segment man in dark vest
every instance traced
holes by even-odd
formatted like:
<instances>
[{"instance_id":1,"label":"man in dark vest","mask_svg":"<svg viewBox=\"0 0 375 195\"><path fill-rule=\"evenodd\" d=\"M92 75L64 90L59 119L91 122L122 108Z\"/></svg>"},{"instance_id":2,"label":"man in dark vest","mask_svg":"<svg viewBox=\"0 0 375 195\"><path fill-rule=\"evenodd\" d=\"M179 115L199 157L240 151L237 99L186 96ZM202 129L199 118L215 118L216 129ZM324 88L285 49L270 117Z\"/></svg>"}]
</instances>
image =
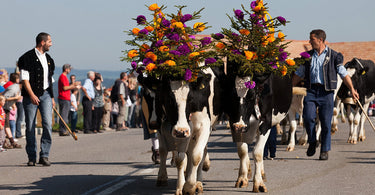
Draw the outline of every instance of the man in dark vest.
<instances>
[{"instance_id":1,"label":"man in dark vest","mask_svg":"<svg viewBox=\"0 0 375 195\"><path fill-rule=\"evenodd\" d=\"M293 78L293 85L296 86L305 77L305 86L307 89L307 94L304 99L304 103L303 114L304 122L308 136L309 147L307 151L307 156L313 156L316 151L317 142L315 130L316 125L315 120L317 116L317 108L321 125L321 146L319 160L328 160L328 152L331 148L331 121L333 113L334 99L334 91L337 87L337 75L339 75L345 84L350 90L354 98L358 99L358 93L354 88L350 77L343 64L343 56L342 54L331 49L325 44L326 34L323 30L318 29L310 32L310 43L313 49L309 51L307 56L312 58L298 68Z\"/></svg>"},{"instance_id":2,"label":"man in dark vest","mask_svg":"<svg viewBox=\"0 0 375 195\"><path fill-rule=\"evenodd\" d=\"M25 113L26 131L26 150L28 157L28 166L35 166L37 155L37 143L35 135L35 121L38 108L41 114L43 130L40 146L41 149L39 155L39 163L45 166L50 166L49 155L52 139L52 109L55 105L55 102L53 98L53 85L52 85L55 66L53 59L46 53L52 45L51 37L48 33L40 32L36 38L36 47L30 50L21 56L18 61L23 88L22 87L23 104Z\"/></svg>"}]
</instances>

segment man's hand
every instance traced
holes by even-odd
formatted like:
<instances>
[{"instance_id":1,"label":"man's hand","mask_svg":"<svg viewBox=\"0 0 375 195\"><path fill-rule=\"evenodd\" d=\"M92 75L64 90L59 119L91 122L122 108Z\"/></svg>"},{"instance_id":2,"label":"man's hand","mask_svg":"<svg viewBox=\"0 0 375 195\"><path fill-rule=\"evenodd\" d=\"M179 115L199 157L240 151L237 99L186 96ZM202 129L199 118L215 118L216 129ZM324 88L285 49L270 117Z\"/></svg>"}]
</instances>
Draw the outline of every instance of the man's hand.
<instances>
[{"instance_id":1,"label":"man's hand","mask_svg":"<svg viewBox=\"0 0 375 195\"><path fill-rule=\"evenodd\" d=\"M355 101L359 100L359 95L357 91L353 88L351 91L352 95L355 100Z\"/></svg>"},{"instance_id":2,"label":"man's hand","mask_svg":"<svg viewBox=\"0 0 375 195\"><path fill-rule=\"evenodd\" d=\"M31 99L32 104L37 105L39 105L40 100L39 99L36 95L34 95L34 94L30 96L30 101Z\"/></svg>"},{"instance_id":3,"label":"man's hand","mask_svg":"<svg viewBox=\"0 0 375 195\"><path fill-rule=\"evenodd\" d=\"M52 99L52 106L55 107L55 102L54 98L50 98Z\"/></svg>"}]
</instances>

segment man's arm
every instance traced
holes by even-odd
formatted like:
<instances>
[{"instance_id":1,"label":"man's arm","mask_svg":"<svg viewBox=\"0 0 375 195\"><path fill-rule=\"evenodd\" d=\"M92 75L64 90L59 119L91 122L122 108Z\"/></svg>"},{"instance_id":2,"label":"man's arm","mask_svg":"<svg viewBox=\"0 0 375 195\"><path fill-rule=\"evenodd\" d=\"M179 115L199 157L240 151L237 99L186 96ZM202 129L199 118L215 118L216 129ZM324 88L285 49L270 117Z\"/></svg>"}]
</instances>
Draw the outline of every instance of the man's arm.
<instances>
[{"instance_id":1,"label":"man's arm","mask_svg":"<svg viewBox=\"0 0 375 195\"><path fill-rule=\"evenodd\" d=\"M343 79L344 84L348 87L352 94L352 95L355 100L359 100L359 95L356 90L355 90L353 86L352 81L349 75L346 75Z\"/></svg>"},{"instance_id":2,"label":"man's arm","mask_svg":"<svg viewBox=\"0 0 375 195\"><path fill-rule=\"evenodd\" d=\"M83 87L81 88L84 93L84 94L91 102L91 97L89 96L85 87Z\"/></svg>"}]
</instances>

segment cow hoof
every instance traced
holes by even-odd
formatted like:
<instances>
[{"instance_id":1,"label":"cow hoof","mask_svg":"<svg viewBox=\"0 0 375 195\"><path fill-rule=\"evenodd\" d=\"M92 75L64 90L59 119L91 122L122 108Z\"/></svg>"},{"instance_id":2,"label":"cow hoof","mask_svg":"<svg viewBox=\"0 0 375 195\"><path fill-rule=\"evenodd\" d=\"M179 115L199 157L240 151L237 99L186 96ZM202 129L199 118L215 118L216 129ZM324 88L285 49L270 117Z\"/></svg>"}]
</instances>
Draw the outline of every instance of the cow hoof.
<instances>
[{"instance_id":1,"label":"cow hoof","mask_svg":"<svg viewBox=\"0 0 375 195\"><path fill-rule=\"evenodd\" d=\"M203 193L203 187L202 183L198 181L195 185L191 186L187 185L187 184L186 182L183 188L182 193L182 194L187 195L195 195L196 193L201 194Z\"/></svg>"},{"instance_id":2,"label":"cow hoof","mask_svg":"<svg viewBox=\"0 0 375 195\"><path fill-rule=\"evenodd\" d=\"M239 178L238 178L236 183L235 186L237 188L244 188L248 186L248 178L245 178L241 177Z\"/></svg>"},{"instance_id":3,"label":"cow hoof","mask_svg":"<svg viewBox=\"0 0 375 195\"><path fill-rule=\"evenodd\" d=\"M176 190L175 195L182 195L183 194L181 189L177 189L179 190Z\"/></svg>"},{"instance_id":4,"label":"cow hoof","mask_svg":"<svg viewBox=\"0 0 375 195\"><path fill-rule=\"evenodd\" d=\"M202 182L198 181L197 180L196 186L196 190L198 194L203 194L203 186Z\"/></svg>"},{"instance_id":5,"label":"cow hoof","mask_svg":"<svg viewBox=\"0 0 375 195\"><path fill-rule=\"evenodd\" d=\"M362 141L361 142L365 141L366 137L367 136L360 136L358 139L358 141Z\"/></svg>"},{"instance_id":6,"label":"cow hoof","mask_svg":"<svg viewBox=\"0 0 375 195\"><path fill-rule=\"evenodd\" d=\"M268 191L264 183L256 185L255 182L253 186L253 191L254 193L263 192L268 192Z\"/></svg>"},{"instance_id":7,"label":"cow hoof","mask_svg":"<svg viewBox=\"0 0 375 195\"><path fill-rule=\"evenodd\" d=\"M286 150L287 151L292 152L290 151L294 151L294 146L288 146Z\"/></svg>"},{"instance_id":8,"label":"cow hoof","mask_svg":"<svg viewBox=\"0 0 375 195\"><path fill-rule=\"evenodd\" d=\"M202 168L203 171L207 172L210 168L210 162L208 159L208 162L204 161Z\"/></svg>"},{"instance_id":9,"label":"cow hoof","mask_svg":"<svg viewBox=\"0 0 375 195\"><path fill-rule=\"evenodd\" d=\"M298 143L299 145L304 146L306 145L307 141L307 140L300 139Z\"/></svg>"},{"instance_id":10,"label":"cow hoof","mask_svg":"<svg viewBox=\"0 0 375 195\"><path fill-rule=\"evenodd\" d=\"M156 183L156 186L160 187L161 186L168 186L168 181L166 180L158 179Z\"/></svg>"}]
</instances>

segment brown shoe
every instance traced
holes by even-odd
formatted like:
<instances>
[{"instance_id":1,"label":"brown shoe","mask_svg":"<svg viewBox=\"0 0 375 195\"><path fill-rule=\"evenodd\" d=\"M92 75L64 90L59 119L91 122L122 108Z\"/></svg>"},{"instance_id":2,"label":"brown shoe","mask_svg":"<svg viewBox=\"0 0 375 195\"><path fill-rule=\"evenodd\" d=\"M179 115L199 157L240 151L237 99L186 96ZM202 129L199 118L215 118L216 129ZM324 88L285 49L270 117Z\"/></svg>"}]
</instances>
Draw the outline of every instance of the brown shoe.
<instances>
[{"instance_id":1,"label":"brown shoe","mask_svg":"<svg viewBox=\"0 0 375 195\"><path fill-rule=\"evenodd\" d=\"M15 141L13 144L12 142L12 147L18 149L22 148L22 146L21 145L16 143Z\"/></svg>"},{"instance_id":2,"label":"brown shoe","mask_svg":"<svg viewBox=\"0 0 375 195\"><path fill-rule=\"evenodd\" d=\"M41 157L39 161L39 164L42 164L44 166L50 166L51 164L51 163L48 159L47 157Z\"/></svg>"}]
</instances>

